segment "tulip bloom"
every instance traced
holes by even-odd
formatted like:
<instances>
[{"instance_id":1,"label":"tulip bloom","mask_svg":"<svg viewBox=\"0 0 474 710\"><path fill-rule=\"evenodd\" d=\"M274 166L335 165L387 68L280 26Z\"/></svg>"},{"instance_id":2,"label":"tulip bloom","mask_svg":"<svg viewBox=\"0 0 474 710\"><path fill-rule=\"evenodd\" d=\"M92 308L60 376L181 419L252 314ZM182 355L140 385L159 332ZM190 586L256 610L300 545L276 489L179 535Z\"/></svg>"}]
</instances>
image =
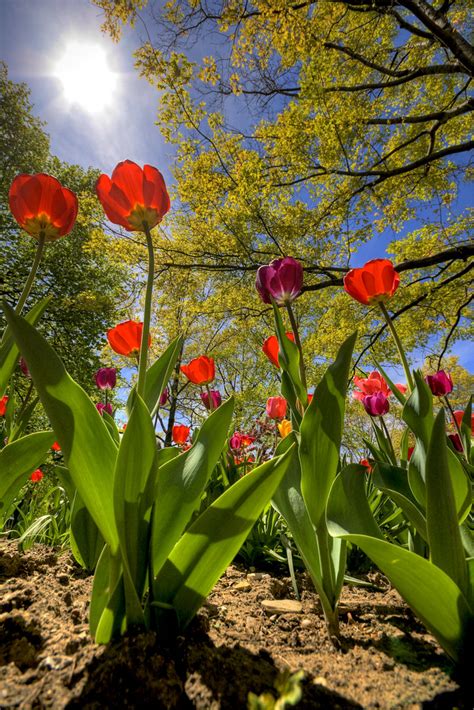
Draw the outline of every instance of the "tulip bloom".
<instances>
[{"instance_id":1,"label":"tulip bloom","mask_svg":"<svg viewBox=\"0 0 474 710\"><path fill-rule=\"evenodd\" d=\"M185 445L189 437L190 431L190 427L181 424L173 425L172 432L172 438L174 443L180 445Z\"/></svg>"},{"instance_id":2,"label":"tulip bloom","mask_svg":"<svg viewBox=\"0 0 474 710\"><path fill-rule=\"evenodd\" d=\"M382 416L388 412L390 408L389 404L389 400L383 392L380 391L374 394L368 395L363 397L362 402L366 411L370 416L374 417L378 416Z\"/></svg>"},{"instance_id":3,"label":"tulip bloom","mask_svg":"<svg viewBox=\"0 0 474 710\"><path fill-rule=\"evenodd\" d=\"M95 374L95 379L97 387L102 390L113 389L116 384L116 368L99 368L99 370Z\"/></svg>"},{"instance_id":4,"label":"tulip bloom","mask_svg":"<svg viewBox=\"0 0 474 710\"><path fill-rule=\"evenodd\" d=\"M292 431L292 426L291 422L287 419L283 419L277 426L281 437L284 438Z\"/></svg>"},{"instance_id":5,"label":"tulip bloom","mask_svg":"<svg viewBox=\"0 0 474 710\"><path fill-rule=\"evenodd\" d=\"M19 365L20 369L25 376L25 377L30 378L31 378L31 374L24 358L21 356L19 360Z\"/></svg>"},{"instance_id":6,"label":"tulip bloom","mask_svg":"<svg viewBox=\"0 0 474 710\"><path fill-rule=\"evenodd\" d=\"M379 372L373 370L367 378L354 377L354 385L359 388L360 391L354 391L352 397L361 401L368 395L372 395L380 392L387 397L392 393L385 380Z\"/></svg>"},{"instance_id":7,"label":"tulip bloom","mask_svg":"<svg viewBox=\"0 0 474 710\"><path fill-rule=\"evenodd\" d=\"M30 480L34 482L38 482L41 481L44 476L43 472L39 468L32 472L30 476Z\"/></svg>"},{"instance_id":8,"label":"tulip bloom","mask_svg":"<svg viewBox=\"0 0 474 710\"><path fill-rule=\"evenodd\" d=\"M210 383L215 377L215 366L214 359L204 355L194 359L187 365L183 365L180 367L181 371L185 374L189 381L197 385L205 385Z\"/></svg>"},{"instance_id":9,"label":"tulip bloom","mask_svg":"<svg viewBox=\"0 0 474 710\"><path fill-rule=\"evenodd\" d=\"M312 400L314 396L314 393L308 393L307 395L308 401L308 405L311 404Z\"/></svg>"},{"instance_id":10,"label":"tulip bloom","mask_svg":"<svg viewBox=\"0 0 474 710\"><path fill-rule=\"evenodd\" d=\"M162 407L167 403L169 396L169 392L167 387L165 387L165 388L160 396L159 401L159 406Z\"/></svg>"},{"instance_id":11,"label":"tulip bloom","mask_svg":"<svg viewBox=\"0 0 474 710\"><path fill-rule=\"evenodd\" d=\"M450 375L442 370L432 375L427 375L425 379L433 395L440 397L449 394L453 389L453 383Z\"/></svg>"},{"instance_id":12,"label":"tulip bloom","mask_svg":"<svg viewBox=\"0 0 474 710\"><path fill-rule=\"evenodd\" d=\"M455 434L449 434L448 437L450 440L455 450L459 452L463 452L463 448L461 440L458 434L454 433Z\"/></svg>"},{"instance_id":13,"label":"tulip bloom","mask_svg":"<svg viewBox=\"0 0 474 710\"><path fill-rule=\"evenodd\" d=\"M46 242L55 240L69 233L72 229L76 219L78 208L77 196L69 189L62 186L56 178L43 173L31 175L20 174L13 180L9 193L9 204L11 212L21 228L38 241L41 235Z\"/></svg>"},{"instance_id":14,"label":"tulip bloom","mask_svg":"<svg viewBox=\"0 0 474 710\"><path fill-rule=\"evenodd\" d=\"M362 459L359 463L367 469L367 473L371 474L373 470L373 468L368 459Z\"/></svg>"},{"instance_id":15,"label":"tulip bloom","mask_svg":"<svg viewBox=\"0 0 474 710\"><path fill-rule=\"evenodd\" d=\"M287 408L287 402L285 398L281 397L272 397L267 400L266 409L267 415L272 419L282 419L285 417Z\"/></svg>"},{"instance_id":16,"label":"tulip bloom","mask_svg":"<svg viewBox=\"0 0 474 710\"><path fill-rule=\"evenodd\" d=\"M96 191L105 213L110 221L123 227L129 231L141 231L150 230L158 224L170 208L170 200L162 174L154 167L146 164L142 169L135 163L129 160L125 160L116 166L110 179L105 173L100 176L96 184Z\"/></svg>"},{"instance_id":17,"label":"tulip bloom","mask_svg":"<svg viewBox=\"0 0 474 710\"><path fill-rule=\"evenodd\" d=\"M410 460L413 453L415 447L413 445L412 447L408 447L407 454L407 458L408 462Z\"/></svg>"},{"instance_id":18,"label":"tulip bloom","mask_svg":"<svg viewBox=\"0 0 474 710\"><path fill-rule=\"evenodd\" d=\"M401 383L395 383L395 386L400 393L404 395L407 391L407 386Z\"/></svg>"},{"instance_id":19,"label":"tulip bloom","mask_svg":"<svg viewBox=\"0 0 474 710\"><path fill-rule=\"evenodd\" d=\"M464 415L464 412L461 410L456 410L453 412L453 416L459 428L461 428ZM471 417L471 431L474 436L474 412L472 412Z\"/></svg>"},{"instance_id":20,"label":"tulip bloom","mask_svg":"<svg viewBox=\"0 0 474 710\"><path fill-rule=\"evenodd\" d=\"M96 403L96 408L99 412L102 417L104 413L105 412L111 416L112 416L113 412L112 406L111 403L103 404L105 403Z\"/></svg>"},{"instance_id":21,"label":"tulip bloom","mask_svg":"<svg viewBox=\"0 0 474 710\"><path fill-rule=\"evenodd\" d=\"M210 390L210 392L202 392L200 395L202 401L207 410L212 410L216 409L220 406L222 399L220 392L216 390Z\"/></svg>"},{"instance_id":22,"label":"tulip bloom","mask_svg":"<svg viewBox=\"0 0 474 710\"><path fill-rule=\"evenodd\" d=\"M298 261L291 257L285 257L285 258L273 260L269 265L258 267L256 279L256 288L263 302L270 304L274 300L281 306L296 299L301 292L303 283L303 267Z\"/></svg>"},{"instance_id":23,"label":"tulip bloom","mask_svg":"<svg viewBox=\"0 0 474 710\"><path fill-rule=\"evenodd\" d=\"M394 294L398 287L400 282L400 278L391 261L387 259L375 259L368 262L361 268L351 269L344 278L344 289L349 295L359 302L365 305L369 305L376 302L385 302Z\"/></svg>"},{"instance_id":24,"label":"tulip bloom","mask_svg":"<svg viewBox=\"0 0 474 710\"><path fill-rule=\"evenodd\" d=\"M54 442L51 448L52 450L56 452L60 452L61 450L61 448L58 442L56 442L58 441Z\"/></svg>"},{"instance_id":25,"label":"tulip bloom","mask_svg":"<svg viewBox=\"0 0 474 710\"><path fill-rule=\"evenodd\" d=\"M139 353L143 329L143 323L129 320L119 324L113 328L107 331L107 337L109 344L114 351L120 355L129 356ZM151 336L149 336L148 345L151 346Z\"/></svg>"},{"instance_id":26,"label":"tulip bloom","mask_svg":"<svg viewBox=\"0 0 474 710\"><path fill-rule=\"evenodd\" d=\"M277 336L273 335L264 341L262 348L263 351L272 364L279 368L280 366L278 358L279 354L279 344ZM286 332L286 337L293 342L296 340L292 332Z\"/></svg>"},{"instance_id":27,"label":"tulip bloom","mask_svg":"<svg viewBox=\"0 0 474 710\"><path fill-rule=\"evenodd\" d=\"M9 398L9 397L5 395L1 398L0 399L0 416L4 417L6 413L7 405Z\"/></svg>"}]
</instances>

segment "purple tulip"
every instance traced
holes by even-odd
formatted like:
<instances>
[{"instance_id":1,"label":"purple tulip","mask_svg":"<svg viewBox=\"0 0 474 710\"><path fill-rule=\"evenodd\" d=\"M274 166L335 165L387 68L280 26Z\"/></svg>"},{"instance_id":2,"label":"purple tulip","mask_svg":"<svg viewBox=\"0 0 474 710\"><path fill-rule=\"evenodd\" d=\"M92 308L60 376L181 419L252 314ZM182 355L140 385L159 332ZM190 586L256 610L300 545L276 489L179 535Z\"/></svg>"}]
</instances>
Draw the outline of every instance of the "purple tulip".
<instances>
[{"instance_id":1,"label":"purple tulip","mask_svg":"<svg viewBox=\"0 0 474 710\"><path fill-rule=\"evenodd\" d=\"M449 393L453 390L453 383L450 375L444 371L441 370L433 375L427 375L425 379L433 395L440 397L445 395Z\"/></svg>"},{"instance_id":2,"label":"purple tulip","mask_svg":"<svg viewBox=\"0 0 474 710\"><path fill-rule=\"evenodd\" d=\"M242 437L240 433L235 431L233 435L230 439L229 444L230 448L234 450L238 450L241 448L242 444Z\"/></svg>"},{"instance_id":3,"label":"purple tulip","mask_svg":"<svg viewBox=\"0 0 474 710\"><path fill-rule=\"evenodd\" d=\"M96 403L96 408L99 412L101 416L103 416L104 411L111 416L113 412L111 403L103 404L105 403Z\"/></svg>"},{"instance_id":4,"label":"purple tulip","mask_svg":"<svg viewBox=\"0 0 474 710\"><path fill-rule=\"evenodd\" d=\"M167 403L169 396L169 391L167 387L166 387L160 396L159 401L159 406L162 407Z\"/></svg>"},{"instance_id":5,"label":"purple tulip","mask_svg":"<svg viewBox=\"0 0 474 710\"><path fill-rule=\"evenodd\" d=\"M113 389L116 384L116 368L107 368L105 367L98 370L95 375L95 379L97 387L102 390Z\"/></svg>"},{"instance_id":6,"label":"purple tulip","mask_svg":"<svg viewBox=\"0 0 474 710\"><path fill-rule=\"evenodd\" d=\"M210 390L210 392L201 392L200 396L203 403L207 410L213 410L217 409L220 405L222 400L220 392L216 390Z\"/></svg>"},{"instance_id":7,"label":"purple tulip","mask_svg":"<svg viewBox=\"0 0 474 710\"><path fill-rule=\"evenodd\" d=\"M450 440L453 446L456 451L463 452L463 448L461 440L459 436L459 434L455 433L453 434L449 434L448 437Z\"/></svg>"},{"instance_id":8,"label":"purple tulip","mask_svg":"<svg viewBox=\"0 0 474 710\"><path fill-rule=\"evenodd\" d=\"M19 362L19 366L22 372L27 378L31 378L31 374L29 370L28 366L23 356L21 356Z\"/></svg>"},{"instance_id":9,"label":"purple tulip","mask_svg":"<svg viewBox=\"0 0 474 710\"><path fill-rule=\"evenodd\" d=\"M373 417L378 416L382 416L389 412L389 401L387 397L381 392L377 392L377 393L370 395L365 396L362 400L365 409L368 414Z\"/></svg>"},{"instance_id":10,"label":"purple tulip","mask_svg":"<svg viewBox=\"0 0 474 710\"><path fill-rule=\"evenodd\" d=\"M301 292L303 281L303 267L298 261L291 257L285 257L285 258L273 260L268 266L261 266L257 271L256 284L256 288L263 302L270 304L272 298L280 305L293 301Z\"/></svg>"}]
</instances>

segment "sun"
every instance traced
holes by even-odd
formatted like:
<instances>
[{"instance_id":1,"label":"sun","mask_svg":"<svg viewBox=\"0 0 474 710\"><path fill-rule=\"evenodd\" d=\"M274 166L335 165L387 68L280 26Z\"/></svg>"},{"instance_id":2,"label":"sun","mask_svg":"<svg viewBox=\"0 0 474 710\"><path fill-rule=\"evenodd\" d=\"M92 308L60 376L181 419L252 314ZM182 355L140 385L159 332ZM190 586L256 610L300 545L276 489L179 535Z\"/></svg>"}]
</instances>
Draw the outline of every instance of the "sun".
<instances>
[{"instance_id":1,"label":"sun","mask_svg":"<svg viewBox=\"0 0 474 710\"><path fill-rule=\"evenodd\" d=\"M56 65L54 74L62 83L65 98L72 104L77 104L85 110L92 113L102 112L112 101L117 85L118 75L109 69L106 52L99 45L71 42L67 46L63 55Z\"/></svg>"}]
</instances>

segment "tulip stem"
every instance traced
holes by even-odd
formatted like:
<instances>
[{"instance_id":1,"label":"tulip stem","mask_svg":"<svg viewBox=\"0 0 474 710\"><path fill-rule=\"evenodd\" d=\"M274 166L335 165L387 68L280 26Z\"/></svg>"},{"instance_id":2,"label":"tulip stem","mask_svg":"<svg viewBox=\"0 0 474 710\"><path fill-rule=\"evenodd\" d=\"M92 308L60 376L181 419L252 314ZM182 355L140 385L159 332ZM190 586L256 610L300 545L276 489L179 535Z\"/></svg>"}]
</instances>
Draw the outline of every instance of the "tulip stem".
<instances>
[{"instance_id":1,"label":"tulip stem","mask_svg":"<svg viewBox=\"0 0 474 710\"><path fill-rule=\"evenodd\" d=\"M408 387L410 392L414 389L414 385L409 365L408 364L403 347L395 328L392 320L383 302L379 302L379 306L394 339L400 359L402 363L406 378Z\"/></svg>"},{"instance_id":2,"label":"tulip stem","mask_svg":"<svg viewBox=\"0 0 474 710\"><path fill-rule=\"evenodd\" d=\"M38 267L41 260L45 244L45 236L44 232L40 232L35 256L27 281L26 281L18 302L15 308L15 313L19 315L21 312L30 292Z\"/></svg>"},{"instance_id":3,"label":"tulip stem","mask_svg":"<svg viewBox=\"0 0 474 710\"><path fill-rule=\"evenodd\" d=\"M299 335L299 331L295 316L291 306L291 304L288 300L285 305L287 310L292 330L295 338L295 342L298 348L300 356L299 367L302 384L305 390L307 389L305 368L303 354L302 344ZM306 402L303 402L303 406L306 406Z\"/></svg>"},{"instance_id":4,"label":"tulip stem","mask_svg":"<svg viewBox=\"0 0 474 710\"><path fill-rule=\"evenodd\" d=\"M150 327L153 285L155 268L154 257L154 250L151 232L146 222L143 222L143 226L146 237L148 253L148 272L145 296L144 313L142 336L139 359L139 363L137 389L137 394L142 398L144 394L148 355L148 343Z\"/></svg>"}]
</instances>

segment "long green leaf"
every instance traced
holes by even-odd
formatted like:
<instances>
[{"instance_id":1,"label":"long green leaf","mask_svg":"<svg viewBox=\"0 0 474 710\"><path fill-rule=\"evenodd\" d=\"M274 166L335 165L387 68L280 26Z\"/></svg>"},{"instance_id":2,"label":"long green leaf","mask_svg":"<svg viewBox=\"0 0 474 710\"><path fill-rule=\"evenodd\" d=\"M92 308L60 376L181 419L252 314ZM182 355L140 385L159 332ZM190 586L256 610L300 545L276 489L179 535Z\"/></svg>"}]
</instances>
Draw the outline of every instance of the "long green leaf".
<instances>
[{"instance_id":1,"label":"long green leaf","mask_svg":"<svg viewBox=\"0 0 474 710\"><path fill-rule=\"evenodd\" d=\"M357 475L357 466L347 466L333 483L328 503L327 516L328 528L331 535L343 538L359 546L377 565L387 577L420 619L433 634L449 655L455 660L459 659L467 644L465 633L472 623L472 613L467 600L453 580L434 564L414 553L385 541L373 518L365 493L364 477Z\"/></svg>"},{"instance_id":2,"label":"long green leaf","mask_svg":"<svg viewBox=\"0 0 474 710\"><path fill-rule=\"evenodd\" d=\"M246 475L223 493L192 525L175 547L154 582L153 589L153 597L156 602L172 605L176 611L180 628L184 628L191 620L201 604L238 551L264 507L270 500L296 454L294 446L286 454L266 462Z\"/></svg>"},{"instance_id":3,"label":"long green leaf","mask_svg":"<svg viewBox=\"0 0 474 710\"><path fill-rule=\"evenodd\" d=\"M426 464L426 511L428 538L432 562L442 569L457 585L462 591L467 592L467 575L464 551L461 538L456 507L449 469L444 410L440 410L434 424Z\"/></svg>"},{"instance_id":4,"label":"long green leaf","mask_svg":"<svg viewBox=\"0 0 474 710\"><path fill-rule=\"evenodd\" d=\"M117 449L99 413L86 393L67 373L60 359L42 336L20 316L16 315L8 305L4 305L5 314L15 339L28 364L37 391L54 430L75 485L104 538L114 552L118 547L118 536L114 518L113 503L113 480Z\"/></svg>"},{"instance_id":5,"label":"long green leaf","mask_svg":"<svg viewBox=\"0 0 474 710\"><path fill-rule=\"evenodd\" d=\"M434 420L433 415L432 394L419 371L414 371L415 387L405 404L402 413L402 417L416 437L416 445L408 465L409 480L410 486L417 501L425 507L425 476L426 458Z\"/></svg>"},{"instance_id":6,"label":"long green leaf","mask_svg":"<svg viewBox=\"0 0 474 710\"><path fill-rule=\"evenodd\" d=\"M55 439L54 432L38 432L30 434L5 446L0 452L0 522L6 513L18 492L28 479L30 474L43 463Z\"/></svg>"},{"instance_id":7,"label":"long green leaf","mask_svg":"<svg viewBox=\"0 0 474 710\"><path fill-rule=\"evenodd\" d=\"M161 466L158 471L155 499L156 503L153 518L152 543L152 567L154 577L158 573L198 506L204 489L223 449L227 437L233 414L234 400L231 398L210 414L201 427L191 449Z\"/></svg>"},{"instance_id":8,"label":"long green leaf","mask_svg":"<svg viewBox=\"0 0 474 710\"><path fill-rule=\"evenodd\" d=\"M145 390L143 398L152 416L153 416L159 405L159 399L164 389L170 378L174 367L182 349L183 341L182 336L178 336L168 347L165 351L154 363L147 371L146 376ZM130 414L132 408L136 389L136 385L131 391L127 403L127 409Z\"/></svg>"},{"instance_id":9,"label":"long green leaf","mask_svg":"<svg viewBox=\"0 0 474 710\"><path fill-rule=\"evenodd\" d=\"M352 354L358 333L354 333L343 343L333 364L329 366L316 389L312 400L305 412L300 426L301 440L299 451L301 466L301 489L309 515L314 526L318 526L324 514L329 491L338 469L345 408L345 400Z\"/></svg>"},{"instance_id":10,"label":"long green leaf","mask_svg":"<svg viewBox=\"0 0 474 710\"><path fill-rule=\"evenodd\" d=\"M302 404L306 406L307 400L307 391L301 380L300 365L300 354L297 345L287 337L280 311L275 302L273 302L273 309L278 341L279 341L279 355L278 357L281 369L287 373L294 389L295 394Z\"/></svg>"},{"instance_id":11,"label":"long green leaf","mask_svg":"<svg viewBox=\"0 0 474 710\"><path fill-rule=\"evenodd\" d=\"M428 538L425 515L419 504L413 495L408 482L407 470L381 462L377 462L373 475L373 479L374 485L384 492L388 494L393 501L402 509L406 517L412 524L427 543Z\"/></svg>"},{"instance_id":12,"label":"long green leaf","mask_svg":"<svg viewBox=\"0 0 474 710\"><path fill-rule=\"evenodd\" d=\"M0 398L5 392L11 375L14 370L20 354L18 347L12 335L11 330L7 327L0 345ZM28 313L25 318L30 324L35 325L43 314L51 300L51 295L40 300Z\"/></svg>"}]
</instances>

